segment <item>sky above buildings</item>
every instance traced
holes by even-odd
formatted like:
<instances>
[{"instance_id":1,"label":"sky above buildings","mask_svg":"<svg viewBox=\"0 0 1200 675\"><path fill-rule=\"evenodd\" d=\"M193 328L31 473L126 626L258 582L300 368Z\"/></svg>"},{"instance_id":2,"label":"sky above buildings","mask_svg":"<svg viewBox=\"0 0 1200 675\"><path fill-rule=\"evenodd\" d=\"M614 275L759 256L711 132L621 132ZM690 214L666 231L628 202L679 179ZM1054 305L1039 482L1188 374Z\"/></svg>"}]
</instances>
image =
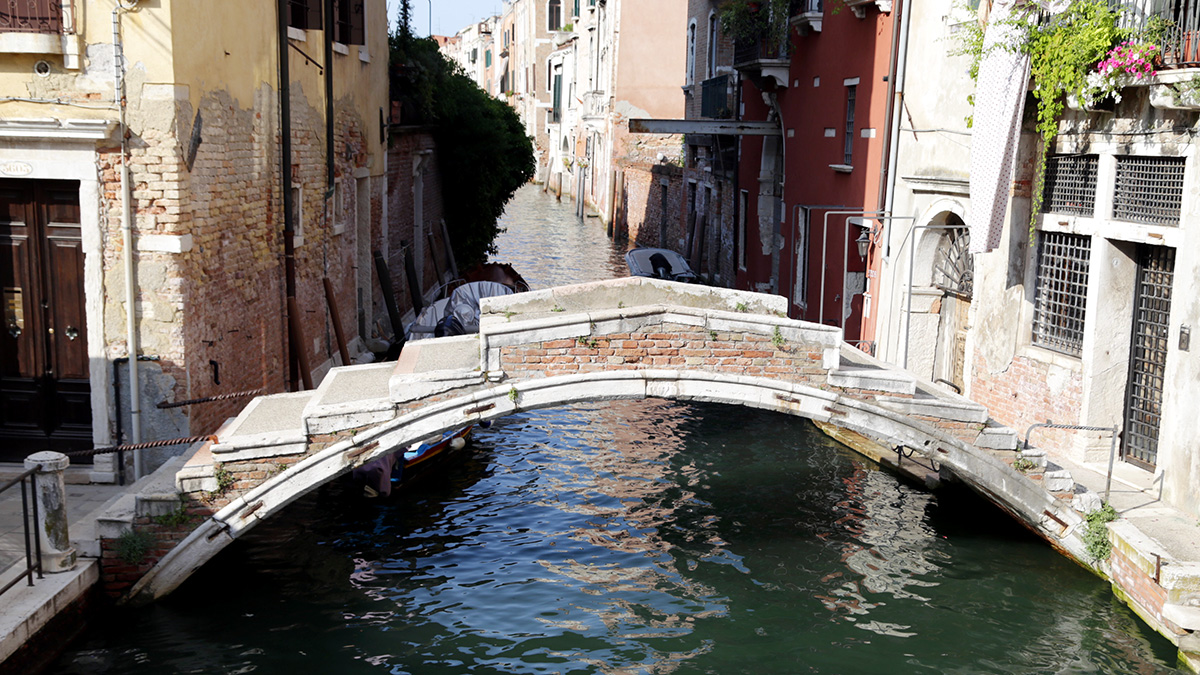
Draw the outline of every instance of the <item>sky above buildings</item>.
<instances>
[{"instance_id":1,"label":"sky above buildings","mask_svg":"<svg viewBox=\"0 0 1200 675\"><path fill-rule=\"evenodd\" d=\"M425 36L431 33L438 35L453 35L470 24L489 16L500 14L503 9L502 0L411 0L412 18L412 29L415 36ZM389 28L394 29L400 3L399 0L387 0Z\"/></svg>"}]
</instances>

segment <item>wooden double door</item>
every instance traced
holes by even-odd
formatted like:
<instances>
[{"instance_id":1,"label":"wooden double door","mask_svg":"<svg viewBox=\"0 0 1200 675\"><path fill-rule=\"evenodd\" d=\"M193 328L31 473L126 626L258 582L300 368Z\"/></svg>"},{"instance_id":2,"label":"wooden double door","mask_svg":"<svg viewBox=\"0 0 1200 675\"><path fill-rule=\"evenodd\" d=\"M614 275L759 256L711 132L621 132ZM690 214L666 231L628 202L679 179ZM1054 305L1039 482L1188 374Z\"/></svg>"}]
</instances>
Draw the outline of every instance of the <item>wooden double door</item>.
<instances>
[{"instance_id":1,"label":"wooden double door","mask_svg":"<svg viewBox=\"0 0 1200 675\"><path fill-rule=\"evenodd\" d=\"M91 447L92 425L84 283L84 257L80 224L79 183L75 181L0 179L0 298L3 322L0 326L0 461L15 462L38 450L66 451Z\"/></svg>"}]
</instances>

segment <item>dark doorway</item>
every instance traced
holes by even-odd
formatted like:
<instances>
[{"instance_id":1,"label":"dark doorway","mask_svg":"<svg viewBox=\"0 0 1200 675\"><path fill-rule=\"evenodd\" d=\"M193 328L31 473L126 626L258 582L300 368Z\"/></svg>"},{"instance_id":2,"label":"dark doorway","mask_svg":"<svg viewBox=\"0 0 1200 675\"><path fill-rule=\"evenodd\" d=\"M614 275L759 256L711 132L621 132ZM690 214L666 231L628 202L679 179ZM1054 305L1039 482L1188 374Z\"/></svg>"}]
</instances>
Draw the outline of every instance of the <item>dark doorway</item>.
<instances>
[{"instance_id":1,"label":"dark doorway","mask_svg":"<svg viewBox=\"0 0 1200 675\"><path fill-rule=\"evenodd\" d=\"M1125 460L1151 470L1155 467L1162 408L1162 400L1165 376L1175 250L1167 247L1141 244L1138 251L1138 267L1130 361L1130 371L1126 395L1126 414L1122 449Z\"/></svg>"},{"instance_id":2,"label":"dark doorway","mask_svg":"<svg viewBox=\"0 0 1200 675\"><path fill-rule=\"evenodd\" d=\"M92 426L83 275L84 261L81 232L78 181L0 180L0 291L3 295L3 330L0 334L0 461L20 461L30 453L42 450L64 451L92 447Z\"/></svg>"}]
</instances>

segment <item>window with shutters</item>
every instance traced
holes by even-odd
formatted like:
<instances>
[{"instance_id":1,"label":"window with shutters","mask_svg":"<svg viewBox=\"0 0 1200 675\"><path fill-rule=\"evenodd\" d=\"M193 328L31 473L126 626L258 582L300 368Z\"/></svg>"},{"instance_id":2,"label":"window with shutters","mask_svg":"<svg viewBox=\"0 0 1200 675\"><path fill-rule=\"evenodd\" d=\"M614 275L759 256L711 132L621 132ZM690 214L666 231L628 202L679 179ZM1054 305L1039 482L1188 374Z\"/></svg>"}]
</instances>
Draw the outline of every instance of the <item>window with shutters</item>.
<instances>
[{"instance_id":1,"label":"window with shutters","mask_svg":"<svg viewBox=\"0 0 1200 675\"><path fill-rule=\"evenodd\" d=\"M349 45L365 45L365 0L334 0L333 14L335 19L333 41Z\"/></svg>"},{"instance_id":2,"label":"window with shutters","mask_svg":"<svg viewBox=\"0 0 1200 675\"><path fill-rule=\"evenodd\" d=\"M323 27L321 0L288 0L287 5L289 14L288 19L288 26L302 30L319 30Z\"/></svg>"}]
</instances>

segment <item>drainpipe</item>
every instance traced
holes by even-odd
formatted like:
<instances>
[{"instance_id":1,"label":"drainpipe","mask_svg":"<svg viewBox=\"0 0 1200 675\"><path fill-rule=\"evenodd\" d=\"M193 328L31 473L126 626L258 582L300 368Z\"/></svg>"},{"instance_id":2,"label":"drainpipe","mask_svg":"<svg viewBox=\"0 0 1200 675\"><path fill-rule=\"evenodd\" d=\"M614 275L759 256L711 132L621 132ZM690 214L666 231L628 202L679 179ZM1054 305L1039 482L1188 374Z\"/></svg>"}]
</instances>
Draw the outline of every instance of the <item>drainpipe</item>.
<instances>
[{"instance_id":1,"label":"drainpipe","mask_svg":"<svg viewBox=\"0 0 1200 675\"><path fill-rule=\"evenodd\" d=\"M893 53L894 61L889 80L889 84L893 94L889 101L889 110L891 118L888 129L888 162L886 172L885 204L882 210L889 214L893 213L895 195L901 120L904 103L904 92L906 72L908 38L911 19L911 11L904 0L898 0L900 9L900 30L896 48ZM890 241L888 237L882 237L885 258L890 255Z\"/></svg>"},{"instance_id":2,"label":"drainpipe","mask_svg":"<svg viewBox=\"0 0 1200 675\"><path fill-rule=\"evenodd\" d=\"M277 31L279 68L280 128L281 152L280 167L284 225L283 234L285 284L285 299L295 299L295 293L294 220L293 215L291 145L289 43L288 32L288 0L277 0ZM289 369L288 387L290 391L298 390L299 373L297 367L297 352L305 346L293 343L290 321L300 319L289 315L285 330Z\"/></svg>"},{"instance_id":3,"label":"drainpipe","mask_svg":"<svg viewBox=\"0 0 1200 675\"><path fill-rule=\"evenodd\" d=\"M324 4L326 25L325 29L324 52L325 66L324 71L326 122L326 133L327 187L325 195L326 202L332 198L335 190L334 127L333 82L332 66L333 62L333 34L335 26L335 18L333 14L333 0L325 0ZM337 214L334 214L334 221L336 222Z\"/></svg>"},{"instance_id":4,"label":"drainpipe","mask_svg":"<svg viewBox=\"0 0 1200 675\"><path fill-rule=\"evenodd\" d=\"M126 10L119 1L112 11L112 22L114 57L114 84L119 114L119 132L121 136L121 165L120 169L121 225L124 249L123 254L123 269L126 294L127 320L127 347L130 387L131 443L141 443L141 420L140 387L137 356L139 349L136 319L136 278L133 256L134 247L128 162L127 101L125 89L123 46L120 33L120 13ZM134 452L134 480L143 476L143 457L141 449Z\"/></svg>"}]
</instances>

